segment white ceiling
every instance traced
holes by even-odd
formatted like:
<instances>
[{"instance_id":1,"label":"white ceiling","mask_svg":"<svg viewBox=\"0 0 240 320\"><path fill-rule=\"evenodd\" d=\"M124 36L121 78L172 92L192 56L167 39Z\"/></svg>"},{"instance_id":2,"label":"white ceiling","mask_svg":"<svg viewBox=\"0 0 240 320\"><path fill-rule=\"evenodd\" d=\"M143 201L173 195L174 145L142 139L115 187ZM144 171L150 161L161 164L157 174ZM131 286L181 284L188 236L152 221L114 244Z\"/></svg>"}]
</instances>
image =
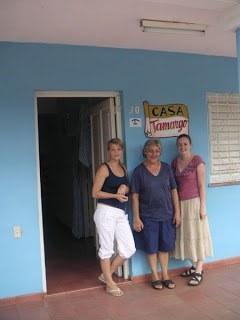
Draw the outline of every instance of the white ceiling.
<instances>
[{"instance_id":1,"label":"white ceiling","mask_svg":"<svg viewBox=\"0 0 240 320\"><path fill-rule=\"evenodd\" d=\"M35 42L109 47L142 49L194 53L224 56L236 56L236 38L234 30L226 30L225 16L236 7L240 5L240 0L0 0L0 41L23 42ZM204 37L188 35L179 35L141 32L140 25L140 19L162 20L199 23L208 25L206 33Z\"/></svg>"}]
</instances>

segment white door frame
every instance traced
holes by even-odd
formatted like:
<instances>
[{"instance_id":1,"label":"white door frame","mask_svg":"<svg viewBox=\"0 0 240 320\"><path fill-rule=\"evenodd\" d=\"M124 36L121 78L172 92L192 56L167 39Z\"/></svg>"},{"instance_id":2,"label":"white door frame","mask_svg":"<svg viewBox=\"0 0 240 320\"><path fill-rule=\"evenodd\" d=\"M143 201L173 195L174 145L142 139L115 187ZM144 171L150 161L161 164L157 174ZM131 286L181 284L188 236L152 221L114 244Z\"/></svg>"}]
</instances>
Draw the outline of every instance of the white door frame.
<instances>
[{"instance_id":1,"label":"white door frame","mask_svg":"<svg viewBox=\"0 0 240 320\"><path fill-rule=\"evenodd\" d=\"M41 193L40 167L39 141L38 121L38 117L37 98L44 97L48 98L51 97L59 98L60 97L70 98L75 97L81 98L86 97L104 97L108 98L112 97L116 99L116 104L120 106L120 93L117 91L35 91L34 100L35 125L35 133L36 155L36 162L37 186L38 208L39 223L40 245L41 264L42 276L42 282L43 292L46 293L47 291L46 271L45 260L44 239L43 230L42 202Z\"/></svg>"}]
</instances>

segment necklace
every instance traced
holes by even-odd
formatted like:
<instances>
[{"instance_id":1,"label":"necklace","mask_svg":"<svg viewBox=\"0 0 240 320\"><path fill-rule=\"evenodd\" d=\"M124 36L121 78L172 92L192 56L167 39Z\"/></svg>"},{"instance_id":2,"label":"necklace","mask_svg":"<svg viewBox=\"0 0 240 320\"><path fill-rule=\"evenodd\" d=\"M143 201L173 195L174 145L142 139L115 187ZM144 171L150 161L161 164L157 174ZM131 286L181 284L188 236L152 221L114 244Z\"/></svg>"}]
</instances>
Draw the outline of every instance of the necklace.
<instances>
[{"instance_id":1,"label":"necklace","mask_svg":"<svg viewBox=\"0 0 240 320\"><path fill-rule=\"evenodd\" d=\"M183 158L179 157L179 158L182 163L187 163L191 161L193 157L193 155L189 155L191 156Z\"/></svg>"},{"instance_id":2,"label":"necklace","mask_svg":"<svg viewBox=\"0 0 240 320\"><path fill-rule=\"evenodd\" d=\"M181 173L184 169L185 171L185 169L192 160L194 156L192 153L189 157L183 158L179 157L178 160L178 164L179 170Z\"/></svg>"}]
</instances>

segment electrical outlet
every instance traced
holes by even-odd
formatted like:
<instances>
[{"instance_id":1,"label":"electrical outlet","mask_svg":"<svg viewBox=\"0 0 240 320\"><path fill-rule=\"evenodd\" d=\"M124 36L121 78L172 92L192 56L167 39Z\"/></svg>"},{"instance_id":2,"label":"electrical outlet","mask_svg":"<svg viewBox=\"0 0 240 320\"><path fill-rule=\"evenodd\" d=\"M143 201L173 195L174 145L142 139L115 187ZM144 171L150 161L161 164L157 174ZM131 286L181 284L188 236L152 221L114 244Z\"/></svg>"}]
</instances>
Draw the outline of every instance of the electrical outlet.
<instances>
[{"instance_id":1,"label":"electrical outlet","mask_svg":"<svg viewBox=\"0 0 240 320\"><path fill-rule=\"evenodd\" d=\"M21 227L19 226L14 226L14 238L20 238L22 236Z\"/></svg>"}]
</instances>

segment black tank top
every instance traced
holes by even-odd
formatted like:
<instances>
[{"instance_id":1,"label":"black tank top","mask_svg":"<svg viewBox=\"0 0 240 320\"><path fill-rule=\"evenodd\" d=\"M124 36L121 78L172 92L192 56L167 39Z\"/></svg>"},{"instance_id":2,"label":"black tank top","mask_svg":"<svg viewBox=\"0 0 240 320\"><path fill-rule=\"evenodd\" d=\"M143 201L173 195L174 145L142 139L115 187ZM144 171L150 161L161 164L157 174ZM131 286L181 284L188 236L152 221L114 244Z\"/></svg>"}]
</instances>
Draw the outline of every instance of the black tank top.
<instances>
[{"instance_id":1,"label":"black tank top","mask_svg":"<svg viewBox=\"0 0 240 320\"><path fill-rule=\"evenodd\" d=\"M119 187L119 186L123 184L128 185L128 179L126 173L126 172L123 166L121 166L124 172L124 176L122 177L115 176L111 169L109 165L107 163L103 163L107 166L109 172L109 176L105 179L103 186L101 190L102 191L114 194L116 194ZM120 209L125 210L125 206L127 204L124 202L122 203L118 200L114 198L111 198L107 199L98 199L98 203L106 204Z\"/></svg>"}]
</instances>

